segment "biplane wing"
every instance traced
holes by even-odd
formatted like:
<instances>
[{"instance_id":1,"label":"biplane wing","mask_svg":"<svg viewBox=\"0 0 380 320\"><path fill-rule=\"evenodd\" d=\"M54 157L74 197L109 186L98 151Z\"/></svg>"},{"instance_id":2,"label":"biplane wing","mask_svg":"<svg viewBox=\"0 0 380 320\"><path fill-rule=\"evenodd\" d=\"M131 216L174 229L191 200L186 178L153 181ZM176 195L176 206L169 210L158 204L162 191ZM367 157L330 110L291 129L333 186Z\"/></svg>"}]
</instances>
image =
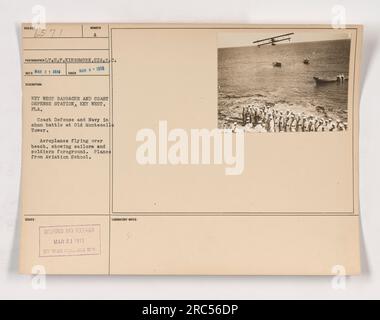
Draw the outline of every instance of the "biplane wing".
<instances>
[{"instance_id":1,"label":"biplane wing","mask_svg":"<svg viewBox=\"0 0 380 320\"><path fill-rule=\"evenodd\" d=\"M288 33L284 34L268 38L253 41L253 44L257 44L258 46L259 47L265 45L274 45L279 42L286 41L286 40L290 41L292 39L289 36L293 35L295 33Z\"/></svg>"},{"instance_id":2,"label":"biplane wing","mask_svg":"<svg viewBox=\"0 0 380 320\"><path fill-rule=\"evenodd\" d=\"M264 45L275 45L275 43L284 41L288 40L289 42L291 39L292 38L288 37L280 40L275 40L268 42L258 44L258 47L260 47Z\"/></svg>"}]
</instances>

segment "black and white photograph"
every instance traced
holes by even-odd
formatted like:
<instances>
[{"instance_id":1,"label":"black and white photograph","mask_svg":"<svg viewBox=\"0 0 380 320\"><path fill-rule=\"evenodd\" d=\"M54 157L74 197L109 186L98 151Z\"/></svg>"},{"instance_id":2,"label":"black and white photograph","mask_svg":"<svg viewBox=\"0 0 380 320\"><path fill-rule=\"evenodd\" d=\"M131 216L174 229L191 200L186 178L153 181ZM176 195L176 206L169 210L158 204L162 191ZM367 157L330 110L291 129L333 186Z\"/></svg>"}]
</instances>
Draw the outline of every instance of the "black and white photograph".
<instances>
[{"instance_id":1,"label":"black and white photograph","mask_svg":"<svg viewBox=\"0 0 380 320\"><path fill-rule=\"evenodd\" d=\"M280 29L267 32L245 32L221 33L218 38L218 129L241 129L247 132L317 132L346 131L348 127L348 106L350 51L351 41L348 34L343 31L315 32L299 31L289 32Z\"/></svg>"}]
</instances>

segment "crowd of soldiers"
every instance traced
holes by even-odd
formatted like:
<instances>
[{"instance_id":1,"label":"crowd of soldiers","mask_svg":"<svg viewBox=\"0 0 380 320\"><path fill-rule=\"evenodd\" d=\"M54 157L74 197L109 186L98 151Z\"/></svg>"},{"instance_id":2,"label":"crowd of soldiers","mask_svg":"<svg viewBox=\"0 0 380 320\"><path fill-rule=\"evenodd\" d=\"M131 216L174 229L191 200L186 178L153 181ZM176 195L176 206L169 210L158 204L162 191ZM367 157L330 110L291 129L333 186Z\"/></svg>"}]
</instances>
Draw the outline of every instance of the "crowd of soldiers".
<instances>
[{"instance_id":1,"label":"crowd of soldiers","mask_svg":"<svg viewBox=\"0 0 380 320\"><path fill-rule=\"evenodd\" d=\"M256 132L313 132L336 131L343 131L347 130L347 123L339 120L326 119L314 116L307 116L303 114L296 114L289 110L281 111L266 106L260 107L249 105L243 107L242 116L243 124L246 129ZM233 127L237 128L237 123L235 122Z\"/></svg>"}]
</instances>

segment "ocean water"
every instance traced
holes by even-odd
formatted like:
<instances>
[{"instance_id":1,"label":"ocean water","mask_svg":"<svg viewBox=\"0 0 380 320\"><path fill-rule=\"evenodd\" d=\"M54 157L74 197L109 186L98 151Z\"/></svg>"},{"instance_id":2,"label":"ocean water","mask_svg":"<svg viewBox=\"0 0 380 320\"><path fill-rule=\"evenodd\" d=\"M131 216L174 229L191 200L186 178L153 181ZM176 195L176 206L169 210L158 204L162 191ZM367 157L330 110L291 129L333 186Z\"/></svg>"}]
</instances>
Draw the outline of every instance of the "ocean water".
<instances>
[{"instance_id":1,"label":"ocean water","mask_svg":"<svg viewBox=\"0 0 380 320\"><path fill-rule=\"evenodd\" d=\"M273 46L269 45L258 48L258 46L229 48L218 48L218 76L219 100L253 97L272 103L282 103L299 112L303 111L307 113L316 114L316 107L323 107L326 115L347 120L348 80L343 84L334 83L316 86L313 76L324 78L336 78L337 74L343 73L347 78L349 73L350 40L335 40L333 41L310 42L283 44ZM272 63L276 61L282 62L282 67L273 67ZM306 58L310 59L310 64L306 65L302 62Z\"/></svg>"}]
</instances>

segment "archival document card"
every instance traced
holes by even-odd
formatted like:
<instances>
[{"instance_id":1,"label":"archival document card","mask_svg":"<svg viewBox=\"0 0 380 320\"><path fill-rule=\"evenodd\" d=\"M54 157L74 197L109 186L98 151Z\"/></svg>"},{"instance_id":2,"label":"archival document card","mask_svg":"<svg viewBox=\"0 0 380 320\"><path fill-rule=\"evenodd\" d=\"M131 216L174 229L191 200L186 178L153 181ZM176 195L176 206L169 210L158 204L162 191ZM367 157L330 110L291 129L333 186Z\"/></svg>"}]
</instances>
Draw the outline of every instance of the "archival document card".
<instances>
[{"instance_id":1,"label":"archival document card","mask_svg":"<svg viewBox=\"0 0 380 320\"><path fill-rule=\"evenodd\" d=\"M22 68L23 116L20 272L30 273L39 268L49 274L264 275L307 275L358 274L360 270L360 251L358 179L359 81L362 34L362 26L347 26L342 30L326 25L274 25L88 24L72 24L22 25Z\"/></svg>"}]
</instances>

